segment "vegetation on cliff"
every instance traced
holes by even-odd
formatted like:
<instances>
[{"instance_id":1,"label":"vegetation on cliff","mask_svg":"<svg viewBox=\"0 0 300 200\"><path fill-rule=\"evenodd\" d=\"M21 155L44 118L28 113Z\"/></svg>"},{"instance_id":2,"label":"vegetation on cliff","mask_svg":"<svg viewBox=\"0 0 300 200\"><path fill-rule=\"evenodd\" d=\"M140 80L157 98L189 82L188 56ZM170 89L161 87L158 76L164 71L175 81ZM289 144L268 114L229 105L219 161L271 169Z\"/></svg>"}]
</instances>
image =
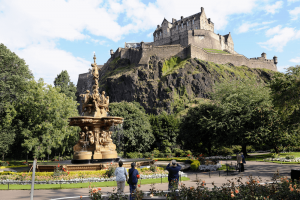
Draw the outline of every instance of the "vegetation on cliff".
<instances>
[{"instance_id":1,"label":"vegetation on cliff","mask_svg":"<svg viewBox=\"0 0 300 200\"><path fill-rule=\"evenodd\" d=\"M194 106L199 103L209 101L211 92L213 91L213 85L224 80L247 79L254 80L258 82L267 83L271 78L275 72L267 69L254 69L243 66L234 66L230 63L222 65L191 58L182 60L177 57L172 57L167 60L162 60L155 56L151 56L148 66L137 66L130 63L128 59L124 59L116 58L105 65L100 72L100 91L104 90L109 94L111 102L119 102L124 100L129 102L134 101L138 102L143 106L147 113L157 114L165 111L169 113L174 113L178 116L186 114L188 108Z\"/></svg>"}]
</instances>

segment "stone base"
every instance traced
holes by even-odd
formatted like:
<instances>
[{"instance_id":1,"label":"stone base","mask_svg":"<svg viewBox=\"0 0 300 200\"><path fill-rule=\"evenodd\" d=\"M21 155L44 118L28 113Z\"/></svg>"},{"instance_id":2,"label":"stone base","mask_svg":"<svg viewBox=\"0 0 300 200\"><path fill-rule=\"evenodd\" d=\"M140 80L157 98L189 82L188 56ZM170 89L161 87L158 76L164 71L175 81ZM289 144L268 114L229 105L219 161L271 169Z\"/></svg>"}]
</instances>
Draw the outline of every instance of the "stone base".
<instances>
[{"instance_id":1,"label":"stone base","mask_svg":"<svg viewBox=\"0 0 300 200\"><path fill-rule=\"evenodd\" d=\"M102 157L102 159L109 159L118 158L118 155L116 151L101 151Z\"/></svg>"},{"instance_id":2,"label":"stone base","mask_svg":"<svg viewBox=\"0 0 300 200\"><path fill-rule=\"evenodd\" d=\"M92 152L90 151L78 151L74 153L73 158L75 160L91 160L92 158Z\"/></svg>"}]
</instances>

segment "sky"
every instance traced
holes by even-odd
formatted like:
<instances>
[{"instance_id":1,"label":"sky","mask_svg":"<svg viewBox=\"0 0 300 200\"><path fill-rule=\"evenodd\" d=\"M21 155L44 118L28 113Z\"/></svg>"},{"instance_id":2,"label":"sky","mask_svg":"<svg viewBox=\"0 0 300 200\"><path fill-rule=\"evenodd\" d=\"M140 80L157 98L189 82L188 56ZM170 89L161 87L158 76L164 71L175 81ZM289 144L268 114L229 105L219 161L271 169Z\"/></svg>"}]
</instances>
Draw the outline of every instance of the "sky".
<instances>
[{"instance_id":1,"label":"sky","mask_svg":"<svg viewBox=\"0 0 300 200\"><path fill-rule=\"evenodd\" d=\"M0 0L0 43L2 43L24 60L33 73L36 80L43 78L46 83L53 85L54 80L63 70L67 70L73 83L77 84L79 74L88 72L93 62L93 56L95 51L98 66L104 64L110 57L110 48L114 51L119 47L124 47L125 42L153 42L153 33L157 26L161 24L165 17L169 22L174 18L186 17L200 12L201 7L204 7L206 15L215 24L215 33L223 35L231 33L234 43L235 51L249 58L260 57L262 52L266 53L268 59L272 59L275 54L278 58L277 70L284 73L286 67L300 65L300 0L201 0L65 0Z\"/></svg>"}]
</instances>

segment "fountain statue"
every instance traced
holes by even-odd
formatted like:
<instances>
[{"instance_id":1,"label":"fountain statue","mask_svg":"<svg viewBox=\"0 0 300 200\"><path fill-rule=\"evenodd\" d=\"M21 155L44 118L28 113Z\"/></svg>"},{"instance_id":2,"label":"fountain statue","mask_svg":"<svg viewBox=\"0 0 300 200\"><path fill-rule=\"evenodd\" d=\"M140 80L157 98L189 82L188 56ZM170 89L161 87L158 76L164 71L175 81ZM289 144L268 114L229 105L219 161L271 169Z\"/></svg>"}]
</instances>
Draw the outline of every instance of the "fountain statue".
<instances>
[{"instance_id":1,"label":"fountain statue","mask_svg":"<svg viewBox=\"0 0 300 200\"><path fill-rule=\"evenodd\" d=\"M109 112L109 96L105 96L105 91L102 91L101 96L99 94L98 89L99 73L99 69L96 63L96 57L94 53L94 63L90 65L92 66L92 73L94 81L93 90L91 95L88 89L85 94L79 96L83 98L82 103L82 110L83 116L73 117L69 118L69 126L78 126L82 129L79 133L80 138L77 143L73 148L74 153L72 163L84 163L107 162L114 161L118 158L116 150L116 146L111 139L112 131L110 131L110 127L123 123L123 118L119 117L107 116L107 112Z\"/></svg>"}]
</instances>

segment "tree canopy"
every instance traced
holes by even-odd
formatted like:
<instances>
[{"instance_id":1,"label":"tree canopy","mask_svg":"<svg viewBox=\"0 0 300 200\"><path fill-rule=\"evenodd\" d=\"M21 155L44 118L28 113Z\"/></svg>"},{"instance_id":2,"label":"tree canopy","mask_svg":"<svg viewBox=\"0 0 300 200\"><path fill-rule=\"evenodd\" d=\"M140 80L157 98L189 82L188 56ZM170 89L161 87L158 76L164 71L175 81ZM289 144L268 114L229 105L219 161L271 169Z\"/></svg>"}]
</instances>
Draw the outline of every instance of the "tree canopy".
<instances>
[{"instance_id":1,"label":"tree canopy","mask_svg":"<svg viewBox=\"0 0 300 200\"><path fill-rule=\"evenodd\" d=\"M171 150L176 147L177 137L179 133L179 122L180 122L174 115L168 114L164 112L159 115L154 115L150 114L149 116L150 122L152 129L152 131L156 141L156 145L154 146L160 147L158 148L166 153L171 153Z\"/></svg>"},{"instance_id":2,"label":"tree canopy","mask_svg":"<svg viewBox=\"0 0 300 200\"><path fill-rule=\"evenodd\" d=\"M67 150L70 151L75 142L78 137L78 128L68 126L68 118L78 115L76 107L77 103L65 95L61 93L59 89L46 84L45 84L41 78L37 83L33 80L29 82L29 86L28 88L29 92L23 103L16 106L17 113L14 122L21 145L25 148L27 152L32 152L35 157L43 158L47 154L51 154L52 150L56 149L60 149L62 153Z\"/></svg>"},{"instance_id":3,"label":"tree canopy","mask_svg":"<svg viewBox=\"0 0 300 200\"><path fill-rule=\"evenodd\" d=\"M70 81L70 77L67 71L68 70L64 70L55 78L54 85L56 87L60 87L61 91L60 92L65 94L66 96L71 97L75 102L76 100L76 95L77 89L75 85Z\"/></svg>"},{"instance_id":4,"label":"tree canopy","mask_svg":"<svg viewBox=\"0 0 300 200\"><path fill-rule=\"evenodd\" d=\"M155 140L154 136L153 136L149 119L143 107L139 103L133 102L127 102L123 101L118 103L110 103L110 115L113 116L124 117L123 128L124 137L123 142L124 153L126 156L126 152L146 152L151 146ZM117 135L114 133L112 137L115 142L117 139Z\"/></svg>"},{"instance_id":5,"label":"tree canopy","mask_svg":"<svg viewBox=\"0 0 300 200\"><path fill-rule=\"evenodd\" d=\"M4 45L0 43L0 152L3 156L9 151L9 147L12 145L15 140L15 132L13 128L12 122L16 114L15 105L24 102L25 98L28 93L27 88L28 81L34 77L23 59L19 58L16 54L12 52Z\"/></svg>"}]
</instances>

